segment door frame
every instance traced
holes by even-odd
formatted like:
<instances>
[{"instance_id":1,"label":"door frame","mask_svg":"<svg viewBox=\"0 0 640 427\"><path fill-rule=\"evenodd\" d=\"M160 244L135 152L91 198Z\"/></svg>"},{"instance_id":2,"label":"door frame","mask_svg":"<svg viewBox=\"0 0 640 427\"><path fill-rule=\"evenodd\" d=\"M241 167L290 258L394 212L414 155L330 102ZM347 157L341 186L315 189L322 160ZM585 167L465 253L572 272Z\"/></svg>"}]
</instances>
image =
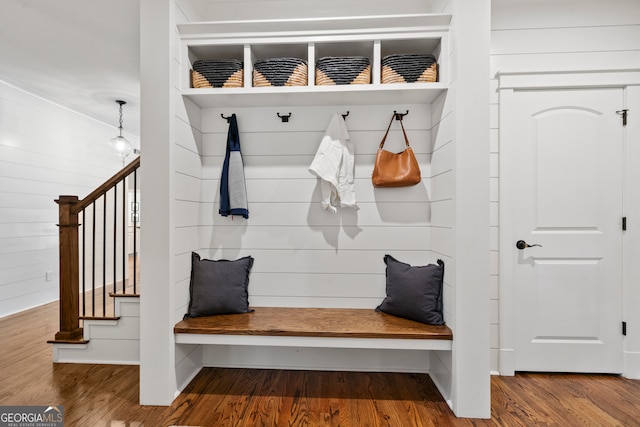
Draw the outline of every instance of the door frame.
<instances>
[{"instance_id":1,"label":"door frame","mask_svg":"<svg viewBox=\"0 0 640 427\"><path fill-rule=\"evenodd\" d=\"M632 284L640 282L640 263L631 261L640 257L640 168L632 167L640 161L640 69L627 70L613 70L534 72L501 72L497 73L499 100L499 123L507 123L510 117L511 106L517 90L620 88L624 89L624 108L637 109L629 112L629 120L623 131L624 156L623 191L623 215L628 217L627 230L623 234L623 267L622 278L623 310L622 317L627 323L627 336L623 337L623 376L640 380L640 315L632 309L640 304L640 289L633 289ZM514 243L517 239L513 234L513 217L508 206L502 202L508 198L504 177L514 174L514 166L506 162L504 151L500 150L499 157L499 330L498 370L500 375L515 375L515 327L513 282L514 270L512 263ZM499 140L504 140L505 127L499 126ZM628 141L637 142L632 145Z\"/></svg>"}]
</instances>

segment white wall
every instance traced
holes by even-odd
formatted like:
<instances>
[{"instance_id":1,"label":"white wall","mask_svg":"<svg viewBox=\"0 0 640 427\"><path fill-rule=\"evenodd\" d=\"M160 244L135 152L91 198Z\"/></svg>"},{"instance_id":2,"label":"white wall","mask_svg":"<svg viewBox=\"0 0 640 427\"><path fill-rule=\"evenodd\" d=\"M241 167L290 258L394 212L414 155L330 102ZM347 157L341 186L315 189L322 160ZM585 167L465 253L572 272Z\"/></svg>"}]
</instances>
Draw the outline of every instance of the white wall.
<instances>
[{"instance_id":1,"label":"white wall","mask_svg":"<svg viewBox=\"0 0 640 427\"><path fill-rule=\"evenodd\" d=\"M498 243L499 223L498 211L499 199L499 127L498 116L499 106L497 72L606 70L611 69L636 69L640 67L640 4L637 0L589 1L568 0L558 1L528 1L494 0L492 5L491 84L491 170L490 175L491 187L491 368L493 372L498 372L498 355L500 346L499 327L499 247ZM627 276L637 283L637 278ZM628 288L626 295L632 295ZM633 286L632 282L625 286Z\"/></svg>"},{"instance_id":2,"label":"white wall","mask_svg":"<svg viewBox=\"0 0 640 427\"><path fill-rule=\"evenodd\" d=\"M141 280L145 289L140 298L140 404L170 404L178 388L176 381L176 357L173 332L173 279L174 204L174 137L174 100L176 93L173 76L178 67L175 63L175 1L141 0L141 7L141 148L145 155L145 161L141 166L142 189L141 204L145 210L144 226L141 230L141 263L154 267L141 271Z\"/></svg>"},{"instance_id":3,"label":"white wall","mask_svg":"<svg viewBox=\"0 0 640 427\"><path fill-rule=\"evenodd\" d=\"M406 262L424 264L436 260L429 251L431 120L431 107L423 105L308 107L205 109L201 111L187 100L183 101L177 92L175 128L175 250L174 321L179 320L187 310L191 251L198 251L204 257L233 259L252 254L256 260L251 274L250 303L255 306L325 306L375 308L384 298L384 254L389 253ZM334 215L322 209L317 178L307 171L333 113L351 112L346 122L356 150L356 189L360 210L342 209ZM424 181L416 187L401 189L372 189L371 174L376 149L394 110L411 110L405 121L411 142L422 166ZM248 192L250 218L224 218L219 215L219 178L224 157L228 124L219 115L238 115ZM197 349L179 345L176 356L179 385L198 356ZM176 2L176 22L204 19L201 5L190 2ZM388 149L399 151L402 147L400 127L396 122L388 140ZM284 123L276 116L277 112L294 114L289 123ZM175 60L178 65L183 57L176 53ZM223 14L208 17L222 20Z\"/></svg>"},{"instance_id":4,"label":"white wall","mask_svg":"<svg viewBox=\"0 0 640 427\"><path fill-rule=\"evenodd\" d=\"M189 300L189 279L192 251L200 252L201 248L202 225L201 214L204 194L203 175L204 171L201 112L199 108L190 101L181 97L181 82L183 65L178 33L173 33L173 57L175 68L172 77L174 84L175 115L172 119L173 127L173 144L174 168L173 179L175 183L175 192L173 196L176 216L174 226L174 243L172 251L175 275L171 285L174 305L171 309L171 321L175 324L185 315ZM176 381L179 388L183 388L202 365L202 350L200 346L188 345L177 345L175 351ZM198 9L187 2L176 1L174 8L176 24L185 23L198 19ZM185 267L188 271L185 281Z\"/></svg>"},{"instance_id":5,"label":"white wall","mask_svg":"<svg viewBox=\"0 0 640 427\"><path fill-rule=\"evenodd\" d=\"M204 12L203 20L271 19L285 19L306 18L310 17L309 11L312 7L314 18L340 16L363 16L393 14L439 13L449 1L445 0L430 1L418 0L403 0L401 9L392 3L386 2L375 2L368 0L351 0L347 3L341 0L326 0L322 2L315 2L311 3L302 1L280 0L270 0L265 8L264 0L210 0L204 4L201 4L201 8Z\"/></svg>"},{"instance_id":6,"label":"white wall","mask_svg":"<svg viewBox=\"0 0 640 427\"><path fill-rule=\"evenodd\" d=\"M57 206L53 201L60 195L77 195L82 198L122 167L121 160L112 154L107 143L117 132L116 127L101 123L48 101L0 80L0 317L58 299L59 286ZM46 272L51 272L51 281L46 280Z\"/></svg>"},{"instance_id":7,"label":"white wall","mask_svg":"<svg viewBox=\"0 0 640 427\"><path fill-rule=\"evenodd\" d=\"M408 263L422 265L434 260L429 251L430 226L429 221L430 203L428 191L430 180L430 107L426 105L388 105L305 107L202 109L203 142L202 157L203 168L202 197L199 205L200 247L205 257L234 259L247 255L255 257L249 290L251 304L257 306L288 306L374 308L384 299L385 269L383 258L386 252ZM346 124L355 148L355 184L359 210L340 208L336 214L323 210L318 178L307 172L332 115L350 111ZM424 181L415 186L395 189L375 189L370 181L376 150L395 109L410 112L404 120L409 139L423 171ZM239 124L250 215L249 220L219 216L219 180L224 157L228 125L221 115L237 114ZM404 144L399 122L394 124L384 147L395 152L401 150ZM181 265L176 267L176 277L182 279L181 287L186 291L189 283L190 252L181 254ZM283 123L277 116L277 112L293 114L288 123ZM180 212L191 212L188 204L178 202Z\"/></svg>"}]
</instances>

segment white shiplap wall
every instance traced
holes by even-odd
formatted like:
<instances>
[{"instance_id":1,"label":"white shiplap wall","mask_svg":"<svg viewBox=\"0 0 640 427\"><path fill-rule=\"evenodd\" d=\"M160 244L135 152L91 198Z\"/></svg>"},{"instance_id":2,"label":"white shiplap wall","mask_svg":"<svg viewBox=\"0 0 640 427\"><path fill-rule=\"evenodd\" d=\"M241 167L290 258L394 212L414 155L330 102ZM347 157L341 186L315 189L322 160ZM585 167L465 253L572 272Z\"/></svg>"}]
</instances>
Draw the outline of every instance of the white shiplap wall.
<instances>
[{"instance_id":1,"label":"white shiplap wall","mask_svg":"<svg viewBox=\"0 0 640 427\"><path fill-rule=\"evenodd\" d=\"M388 247L399 250L398 257L415 264L429 262L441 257L455 265L456 248L449 238L454 235L455 217L468 226L485 221L468 221L468 216L452 200L459 176L450 173L450 165L456 164L455 144L448 143L458 128L452 116L444 121L439 113L454 111L446 95L437 101L438 113L426 106L378 106L356 107L341 105L338 112L351 111L349 122L360 115L368 116L364 126L353 120L354 131L373 132L378 134L372 145L376 146L388 116L393 109L411 109L412 115L422 107L421 124L411 123L411 132L424 133L424 140L419 136L411 136L413 145L426 144L423 153L424 194L411 194L414 189L362 191L363 185L370 185L369 177L375 148L360 159L360 165L367 165L365 174L359 165L357 190L363 203L389 207L381 210L361 209L355 218L344 214L328 220L321 208L314 176L303 176L314 151L299 143L297 133L313 132L320 138L330 116L324 107L289 108L283 105L278 111L292 111L296 117L301 117L305 127L271 128L282 125L269 109L233 110L203 110L201 119L180 96L175 96L171 108L182 122L189 123L192 129L185 128L172 119L171 157L167 163L163 135L155 134L154 142L162 145L157 151L158 160L169 164L175 173L167 184L171 207L168 212L157 212L172 230L169 242L174 258L169 269L171 303L162 295L151 298L142 297L142 332L146 342L142 346L141 391L144 402L170 401L163 384L172 381L172 374L152 375L166 371L167 365L176 367L177 389L197 370L199 349L177 345L175 356L166 357L165 328L155 328L153 320L165 323L160 310L170 306L175 321L185 312L188 296L189 244L211 258L235 258L251 252L256 258L250 291L253 304L284 305L293 293L291 305L323 306L328 305L373 307L384 294L372 299L370 284L357 277L355 284L343 282L347 287L338 294L334 285L323 287L310 278L325 277L327 265L340 276L352 274L384 279L382 257ZM217 182L222 156L221 151L208 151L223 149L226 126L219 116L220 111L227 115L234 111L240 116L243 147L247 164L245 169L249 186L251 219L238 225L234 221L217 216ZM466 391L470 397L479 395L474 379L466 376L470 369L455 375L454 363L458 366L467 365L474 373L486 374L485 368L470 367L468 349L484 338L469 342L455 360L444 352L438 370L445 380L440 382L448 397L452 388ZM224 2L177 1L176 20L219 19L221 14L206 15L207 6ZM422 208L401 213L393 209L399 200L426 206L426 221L416 219ZM201 167L201 198L199 213L194 212L193 188L187 189ZM428 9L421 12L436 12L448 10L449 1L412 3ZM472 408L473 402L465 397L465 402L454 403L463 414L475 415L481 413ZM443 138L438 161L431 162L431 153L435 154L436 138L433 134L436 125ZM180 81L180 51L172 54L174 83ZM384 229L390 226L400 231L401 244L391 238L385 243ZM454 297L456 266L448 271L447 292ZM362 15L350 9L351 4L329 9L343 16ZM298 7L297 17L309 16L303 2L286 1L286 5ZM456 313L455 304L451 300L446 316L453 324L462 317ZM261 18L279 18L269 15L267 2L260 2ZM475 328L468 328L470 316L461 323L461 329L472 336ZM149 13L165 14L148 1L144 4ZM470 167L460 180L464 181L481 168ZM385 13L398 13L394 4L384 4ZM415 236L407 231L416 228L424 228L424 236ZM440 206L432 211L431 193L441 192L434 201ZM285 274L294 279L285 282L285 287L276 288ZM177 142L179 127L189 130L180 134L186 138L185 142ZM161 120L165 105L157 105L157 120ZM275 153L264 155L259 150L271 150L273 145L278 147ZM465 276L461 296L472 281ZM194 245L194 236L188 229L195 229L200 241ZM161 53L148 57L153 61L163 59ZM159 83L164 77L162 72L153 72ZM254 135L267 136L262 145ZM388 197L401 191L408 191L398 198ZM199 147L186 153L181 149L189 146ZM197 163L193 154L198 151L202 163ZM184 196L180 196L179 185L185 185ZM208 115L214 118L211 122L215 128L209 129ZM301 150L290 156L289 147ZM152 26L157 37L162 35L156 26ZM462 206L473 197L462 197ZM432 179L442 181L438 186L432 185ZM431 165L437 165L440 171L432 172ZM164 285L160 281L158 291L165 291ZM164 245L166 239L159 237L157 242ZM157 173L156 177L164 182L163 174ZM158 207L165 205L165 200L158 200ZM201 131L202 145L196 142ZM338 258L337 253L342 254L347 263ZM179 51L175 37L173 41L175 50ZM265 260L258 269L258 258ZM321 213L311 213L315 206ZM249 120L246 126L242 120Z\"/></svg>"},{"instance_id":2,"label":"white shiplap wall","mask_svg":"<svg viewBox=\"0 0 640 427\"><path fill-rule=\"evenodd\" d=\"M116 128L79 114L4 82L0 81L0 317L58 299L59 268L58 263L58 210L54 200L60 195L77 195L82 198L122 167L120 159L113 155L107 143L117 132ZM51 272L52 280L46 281L46 272ZM132 141L137 138L127 135Z\"/></svg>"},{"instance_id":3,"label":"white shiplap wall","mask_svg":"<svg viewBox=\"0 0 640 427\"><path fill-rule=\"evenodd\" d=\"M425 178L430 175L430 107L425 105L363 106L346 106L327 107L237 108L232 110L204 109L202 113L203 141L203 196L200 208L201 242L205 257L232 259L251 254L255 259L249 290L251 305L375 308L384 296L384 256L387 252L408 263L425 264L432 260L428 250L430 204L427 179L413 187L393 189L373 189L371 175L377 147L394 110L411 112L403 121ZM321 207L318 180L308 169L332 114L350 111L346 124L355 147L356 195L360 209L341 208L334 215ZM226 142L227 124L219 115L233 112L238 116L250 214L249 220L219 216L219 180ZM384 147L394 151L400 151L404 143L397 122ZM293 114L289 123L282 123L276 112ZM183 275L188 278L189 270L183 269ZM184 265L189 266L186 253Z\"/></svg>"},{"instance_id":4,"label":"white shiplap wall","mask_svg":"<svg viewBox=\"0 0 640 427\"><path fill-rule=\"evenodd\" d=\"M187 311L189 299L189 288L191 259L190 255L192 251L201 252L200 239L202 232L199 216L201 208L203 167L202 157L202 129L200 108L188 100L181 98L182 68L181 42L176 29L174 28L172 51L173 63L172 74L175 114L172 128L172 153L174 160L173 180L174 186L173 204L175 213L172 251L174 276L171 282L173 306L171 320L172 325L179 321ZM202 366L202 346L190 345L177 345L175 351L176 383L179 389L183 389ZM185 23L202 19L201 10L204 6L203 2L178 1L174 5L176 24Z\"/></svg>"},{"instance_id":5,"label":"white shiplap wall","mask_svg":"<svg viewBox=\"0 0 640 427\"><path fill-rule=\"evenodd\" d=\"M492 6L492 20L491 75L501 72L571 71L621 69L637 69L640 65L640 2L633 0L593 1L566 0L554 2L495 0ZM491 300L491 349L491 370L498 372L499 327L498 260L499 248L498 244L499 220L498 216L499 162L498 82L496 78L492 81L491 132Z\"/></svg>"},{"instance_id":6,"label":"white shiplap wall","mask_svg":"<svg viewBox=\"0 0 640 427\"><path fill-rule=\"evenodd\" d=\"M376 307L384 297L384 254L389 253L408 263L425 264L443 256L429 252L431 209L431 116L431 106L420 105L350 106L208 109L199 110L176 92L173 148L175 163L174 321L180 319L187 309L191 251L197 251L204 257L233 259L246 255L255 256L249 289L251 305L296 306ZM307 171L333 112L351 112L346 122L356 150L356 190L360 210L345 208L334 214L322 210L317 179ZM405 121L410 140L421 164L424 181L416 187L399 189L373 189L370 177L376 150L393 110L411 110ZM250 218L224 218L219 215L219 182L228 126L219 114L238 116L248 191ZM202 2L176 1L176 23L198 20L223 20L230 8L221 7L222 2ZM176 350L177 384L187 381L199 357L200 348L180 345ZM399 151L403 147L397 122L387 144L389 149ZM176 87L181 80L179 42L176 36L174 50L174 72ZM448 222L447 196L439 195L438 222ZM433 2L434 10L424 10L424 3L415 2L410 5L417 12L440 11L447 2ZM276 116L276 112L293 114L290 123L284 123ZM266 9L262 6L243 8L246 13ZM329 11L349 14L348 10L326 6ZM284 18L274 12L274 17L261 14L259 18ZM306 14L304 7L293 13ZM385 12L392 13L387 4Z\"/></svg>"},{"instance_id":7,"label":"white shiplap wall","mask_svg":"<svg viewBox=\"0 0 640 427\"><path fill-rule=\"evenodd\" d=\"M332 307L375 308L385 296L384 255L388 253L406 262L423 265L433 259L429 250L430 121L430 107L425 105L346 106L259 108L207 109L202 110L203 148L203 194L200 213L202 254L211 258L235 259L250 254L256 259L250 277L249 294L250 304L256 306ZM372 369L428 371L428 359L419 353L388 350L359 352L324 349L307 354L307 349L277 350L258 348L252 350L203 348L205 365L230 366L303 367L307 369ZM350 111L346 122L355 150L356 195L360 209L340 208L335 214L324 210L321 204L318 179L308 171L331 115ZM376 149L394 110L411 111L404 121L408 135L423 172L424 181L412 188L375 189L370 181ZM239 217L224 218L219 215L219 178L224 157L228 124L219 115L230 115L233 111L238 117L250 215L248 220ZM395 123L384 147L394 151L400 151L404 144L399 124ZM293 114L288 123L282 123L276 112ZM189 269L182 272L187 283ZM182 264L189 266L187 253Z\"/></svg>"}]
</instances>

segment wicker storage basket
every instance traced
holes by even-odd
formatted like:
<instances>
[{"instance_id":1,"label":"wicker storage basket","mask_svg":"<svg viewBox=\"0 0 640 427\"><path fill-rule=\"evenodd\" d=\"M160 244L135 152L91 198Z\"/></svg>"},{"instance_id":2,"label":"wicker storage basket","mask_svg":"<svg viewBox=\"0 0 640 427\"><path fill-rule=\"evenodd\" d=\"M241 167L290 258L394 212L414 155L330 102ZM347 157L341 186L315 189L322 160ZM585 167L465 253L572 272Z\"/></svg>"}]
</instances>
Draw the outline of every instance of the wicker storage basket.
<instances>
[{"instance_id":1,"label":"wicker storage basket","mask_svg":"<svg viewBox=\"0 0 640 427\"><path fill-rule=\"evenodd\" d=\"M243 87L243 62L235 59L220 59L216 60L198 60L193 63L192 80L192 86L195 88L232 88Z\"/></svg>"},{"instance_id":2,"label":"wicker storage basket","mask_svg":"<svg viewBox=\"0 0 640 427\"><path fill-rule=\"evenodd\" d=\"M257 61L254 63L253 78L253 87L272 86L306 86L308 83L308 68L305 60L298 58L283 57L285 58L271 58Z\"/></svg>"},{"instance_id":3,"label":"wicker storage basket","mask_svg":"<svg viewBox=\"0 0 640 427\"><path fill-rule=\"evenodd\" d=\"M430 54L395 54L386 56L382 60L382 74L381 79L383 84L390 83L437 82L437 65L436 58Z\"/></svg>"},{"instance_id":4,"label":"wicker storage basket","mask_svg":"<svg viewBox=\"0 0 640 427\"><path fill-rule=\"evenodd\" d=\"M369 59L365 57L353 56L347 56L343 57L325 57L318 59L316 63L315 78L316 85L337 85L360 84L369 84L371 81L371 68Z\"/></svg>"}]
</instances>

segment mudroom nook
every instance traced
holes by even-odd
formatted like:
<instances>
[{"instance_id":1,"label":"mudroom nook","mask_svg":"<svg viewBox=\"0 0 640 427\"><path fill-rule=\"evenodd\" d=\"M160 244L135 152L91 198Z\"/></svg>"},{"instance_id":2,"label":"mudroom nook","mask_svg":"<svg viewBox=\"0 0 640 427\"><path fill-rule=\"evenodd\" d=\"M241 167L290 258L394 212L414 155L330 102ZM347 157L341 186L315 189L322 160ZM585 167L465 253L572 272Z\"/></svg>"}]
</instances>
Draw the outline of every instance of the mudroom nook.
<instances>
[{"instance_id":1,"label":"mudroom nook","mask_svg":"<svg viewBox=\"0 0 640 427\"><path fill-rule=\"evenodd\" d=\"M489 380L487 270L488 193L486 148L488 144L488 85L485 73L470 70L488 65L488 29L477 17L490 15L486 2L431 2L411 4L401 13L374 6L370 12L340 16L334 11L319 17L306 17L301 3L280 19L262 19L247 11L245 19L226 19L199 11L195 2L184 1L160 10L149 4L155 17L141 39L155 49L142 50L142 72L151 78L142 82L143 126L147 133L145 180L154 180L164 191L146 195L145 206L156 214L146 227L171 229L169 234L143 240L143 251L158 267L145 278L158 288L141 298L141 404L168 404L204 366L226 367L428 373L458 417L489 417ZM230 326L223 315L181 320L188 309L192 251L209 260L254 259L248 286L248 302L256 312L230 316L238 321ZM373 311L385 298L385 257L389 255L412 266L424 266L442 258L446 266L442 301L445 326L432 326ZM340 114L353 147L355 204L324 209L320 180L308 170L332 116ZM420 183L398 188L374 188L371 181L374 158L390 118L400 118L421 169ZM236 116L249 217L219 215L220 181L230 116ZM405 54L420 55L435 59L427 81L403 82L384 65L385 58ZM350 84L336 84L321 65L328 58L362 58L367 68ZM295 83L284 85L265 84L270 71L263 64L275 58L295 63ZM226 60L233 68L223 88L207 78L206 61ZM406 145L398 122L394 124L384 148L397 153ZM170 70L154 65L169 61Z\"/></svg>"},{"instance_id":2,"label":"mudroom nook","mask_svg":"<svg viewBox=\"0 0 640 427\"><path fill-rule=\"evenodd\" d=\"M53 8L37 0L3 0L0 51L0 325L0 416L21 405L63 412L67 425L245 426L612 425L636 425L640 415L640 310L640 167L640 2L636 0L404 0L400 3L365 0L182 0L58 1Z\"/></svg>"}]
</instances>

